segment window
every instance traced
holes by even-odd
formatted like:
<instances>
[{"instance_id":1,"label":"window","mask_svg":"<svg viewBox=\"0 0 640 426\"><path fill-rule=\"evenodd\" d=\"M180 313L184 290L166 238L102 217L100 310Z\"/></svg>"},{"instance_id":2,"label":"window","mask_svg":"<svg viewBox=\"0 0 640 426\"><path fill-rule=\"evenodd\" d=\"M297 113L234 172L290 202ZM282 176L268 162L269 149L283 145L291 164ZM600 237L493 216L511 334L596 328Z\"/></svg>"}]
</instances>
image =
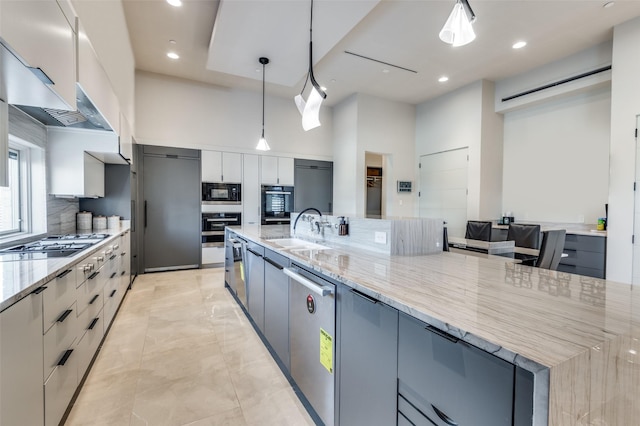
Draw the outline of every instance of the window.
<instances>
[{"instance_id":1,"label":"window","mask_svg":"<svg viewBox=\"0 0 640 426\"><path fill-rule=\"evenodd\" d=\"M23 221L21 203L21 192L23 188L21 177L20 150L9 148L8 171L8 187L0 187L0 236L18 233L23 231L22 226Z\"/></svg>"}]
</instances>

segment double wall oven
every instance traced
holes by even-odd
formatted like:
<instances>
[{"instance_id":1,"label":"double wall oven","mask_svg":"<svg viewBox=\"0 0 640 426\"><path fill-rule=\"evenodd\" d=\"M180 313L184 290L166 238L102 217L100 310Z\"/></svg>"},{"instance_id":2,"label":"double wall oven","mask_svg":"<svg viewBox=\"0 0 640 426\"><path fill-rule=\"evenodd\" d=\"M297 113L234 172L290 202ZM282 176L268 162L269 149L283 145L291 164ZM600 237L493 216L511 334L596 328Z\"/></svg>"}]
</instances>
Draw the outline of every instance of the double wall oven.
<instances>
[{"instance_id":1,"label":"double wall oven","mask_svg":"<svg viewBox=\"0 0 640 426\"><path fill-rule=\"evenodd\" d=\"M242 215L238 212L230 212L206 213L202 213L202 248L213 247L224 247L225 233L225 226L240 226L242 223Z\"/></svg>"},{"instance_id":2,"label":"double wall oven","mask_svg":"<svg viewBox=\"0 0 640 426\"><path fill-rule=\"evenodd\" d=\"M294 188L291 186L282 186L262 185L262 204L261 213L262 211L261 222L262 225L282 224L290 224L290 214L293 210L294 206Z\"/></svg>"}]
</instances>

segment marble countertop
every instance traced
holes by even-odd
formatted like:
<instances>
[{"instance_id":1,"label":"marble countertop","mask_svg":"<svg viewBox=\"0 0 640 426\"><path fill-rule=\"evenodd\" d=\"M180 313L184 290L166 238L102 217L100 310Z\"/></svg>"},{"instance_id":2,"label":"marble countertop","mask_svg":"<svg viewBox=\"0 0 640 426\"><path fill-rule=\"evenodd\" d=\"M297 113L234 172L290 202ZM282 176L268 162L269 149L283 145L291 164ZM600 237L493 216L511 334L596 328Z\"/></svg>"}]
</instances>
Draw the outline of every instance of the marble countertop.
<instances>
[{"instance_id":1,"label":"marble countertop","mask_svg":"<svg viewBox=\"0 0 640 426\"><path fill-rule=\"evenodd\" d=\"M241 235L281 253L293 260L374 297L402 311L475 344L484 345L483 341L493 345L491 352L511 361L519 356L545 367L553 367L619 334L627 333L633 321L640 318L640 299L632 290L632 286L599 279L515 264L496 257L487 258L444 252L440 254L421 256L392 256L361 250L356 252L348 247L325 241L317 241L332 248L328 250L285 250L273 239L289 237L288 229L267 227L244 228L235 230Z\"/></svg>"},{"instance_id":2,"label":"marble countertop","mask_svg":"<svg viewBox=\"0 0 640 426\"><path fill-rule=\"evenodd\" d=\"M53 279L61 271L74 265L87 256L98 251L110 243L119 235L129 230L131 226L127 224L117 228L98 231L103 233L111 235L88 248L70 257L22 261L0 261L0 312L26 296L38 287Z\"/></svg>"},{"instance_id":3,"label":"marble countertop","mask_svg":"<svg viewBox=\"0 0 640 426\"><path fill-rule=\"evenodd\" d=\"M599 231L596 229L597 225L593 224L568 223L550 222L535 222L517 221L513 224L524 224L541 225L541 231L565 229L568 234L582 235L606 237L607 235L607 231ZM509 226L500 224L494 222L492 227L495 229L502 229L507 230Z\"/></svg>"}]
</instances>

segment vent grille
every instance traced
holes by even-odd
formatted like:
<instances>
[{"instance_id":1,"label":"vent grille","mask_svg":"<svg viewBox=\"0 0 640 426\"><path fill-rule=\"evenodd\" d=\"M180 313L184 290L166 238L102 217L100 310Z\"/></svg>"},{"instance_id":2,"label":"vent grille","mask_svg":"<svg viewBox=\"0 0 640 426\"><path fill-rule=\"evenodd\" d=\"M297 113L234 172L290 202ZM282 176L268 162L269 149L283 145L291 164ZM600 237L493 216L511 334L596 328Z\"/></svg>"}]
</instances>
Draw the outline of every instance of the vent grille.
<instances>
[{"instance_id":1,"label":"vent grille","mask_svg":"<svg viewBox=\"0 0 640 426\"><path fill-rule=\"evenodd\" d=\"M47 108L43 110L53 118L65 126L69 126L87 121L84 115L77 111L69 111L53 109Z\"/></svg>"}]
</instances>

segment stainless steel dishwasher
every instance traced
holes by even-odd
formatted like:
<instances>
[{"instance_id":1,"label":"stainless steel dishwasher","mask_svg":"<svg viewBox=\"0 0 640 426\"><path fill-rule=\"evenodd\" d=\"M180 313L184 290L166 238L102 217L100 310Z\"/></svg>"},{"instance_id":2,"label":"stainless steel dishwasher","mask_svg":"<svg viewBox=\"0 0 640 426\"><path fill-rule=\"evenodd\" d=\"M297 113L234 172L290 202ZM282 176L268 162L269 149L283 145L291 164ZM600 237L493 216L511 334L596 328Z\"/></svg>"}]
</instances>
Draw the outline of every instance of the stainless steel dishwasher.
<instances>
[{"instance_id":1,"label":"stainless steel dishwasher","mask_svg":"<svg viewBox=\"0 0 640 426\"><path fill-rule=\"evenodd\" d=\"M290 268L283 268L283 272L291 278L290 297L290 351L291 375L313 408L326 426L333 426L335 422L334 406L335 400L335 285L293 263Z\"/></svg>"}]
</instances>

